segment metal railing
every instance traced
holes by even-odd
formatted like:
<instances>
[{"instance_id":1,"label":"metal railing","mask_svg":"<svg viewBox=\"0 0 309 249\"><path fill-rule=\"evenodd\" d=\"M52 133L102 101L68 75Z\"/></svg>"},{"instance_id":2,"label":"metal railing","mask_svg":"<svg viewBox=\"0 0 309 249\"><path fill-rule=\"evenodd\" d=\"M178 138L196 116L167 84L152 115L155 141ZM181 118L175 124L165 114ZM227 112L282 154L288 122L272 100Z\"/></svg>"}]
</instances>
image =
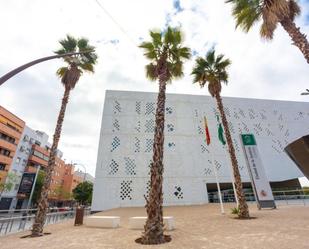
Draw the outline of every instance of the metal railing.
<instances>
[{"instance_id":1,"label":"metal railing","mask_svg":"<svg viewBox=\"0 0 309 249\"><path fill-rule=\"evenodd\" d=\"M35 216L36 209L31 209L27 210L25 209L23 210L2 210L1 212L2 214L6 212L9 216L7 217L0 218L0 236L3 236L7 234L10 234L26 230L30 230L33 224ZM76 211L75 209L68 211L49 212L46 217L45 225L58 223L66 220L73 219L75 216ZM90 214L90 208L84 208L84 214L85 216ZM15 212L18 212L17 216Z\"/></svg>"},{"instance_id":2,"label":"metal railing","mask_svg":"<svg viewBox=\"0 0 309 249\"><path fill-rule=\"evenodd\" d=\"M282 205L300 205L309 206L309 195L304 193L303 190L281 190L279 191L273 191L273 194L275 202L277 206ZM225 202L236 202L235 197L233 193L222 193L222 201ZM218 203L219 201L218 195L215 191L215 193L209 193L209 202L212 203ZM247 202L256 202L255 197L253 192L248 192L246 193L245 194L245 198Z\"/></svg>"}]
</instances>

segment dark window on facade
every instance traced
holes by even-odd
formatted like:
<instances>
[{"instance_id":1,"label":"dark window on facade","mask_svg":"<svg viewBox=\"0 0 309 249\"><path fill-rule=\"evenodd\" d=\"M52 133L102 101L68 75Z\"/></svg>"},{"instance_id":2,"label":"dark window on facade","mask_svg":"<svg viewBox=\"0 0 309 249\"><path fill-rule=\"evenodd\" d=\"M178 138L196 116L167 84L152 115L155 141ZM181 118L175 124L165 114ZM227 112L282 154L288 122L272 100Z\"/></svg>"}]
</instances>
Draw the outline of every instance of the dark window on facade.
<instances>
[{"instance_id":1,"label":"dark window on facade","mask_svg":"<svg viewBox=\"0 0 309 249\"><path fill-rule=\"evenodd\" d=\"M10 143L15 144L15 138L14 138L2 133L0 133L0 139L4 140Z\"/></svg>"},{"instance_id":2,"label":"dark window on facade","mask_svg":"<svg viewBox=\"0 0 309 249\"><path fill-rule=\"evenodd\" d=\"M18 132L19 132L21 131L14 126L8 123L6 125L12 129Z\"/></svg>"},{"instance_id":3,"label":"dark window on facade","mask_svg":"<svg viewBox=\"0 0 309 249\"><path fill-rule=\"evenodd\" d=\"M3 171L5 170L5 164L1 163L0 164L0 170Z\"/></svg>"},{"instance_id":4,"label":"dark window on facade","mask_svg":"<svg viewBox=\"0 0 309 249\"><path fill-rule=\"evenodd\" d=\"M3 148L0 148L0 154L8 157L10 156L10 151Z\"/></svg>"}]
</instances>

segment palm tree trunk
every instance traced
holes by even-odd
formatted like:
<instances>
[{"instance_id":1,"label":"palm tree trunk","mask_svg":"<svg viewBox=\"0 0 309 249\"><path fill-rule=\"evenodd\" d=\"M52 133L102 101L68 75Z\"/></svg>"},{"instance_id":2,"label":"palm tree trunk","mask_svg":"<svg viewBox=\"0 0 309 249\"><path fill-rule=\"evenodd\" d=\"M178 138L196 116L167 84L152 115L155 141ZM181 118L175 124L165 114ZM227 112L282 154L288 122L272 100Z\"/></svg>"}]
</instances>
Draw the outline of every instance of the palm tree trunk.
<instances>
[{"instance_id":1,"label":"palm tree trunk","mask_svg":"<svg viewBox=\"0 0 309 249\"><path fill-rule=\"evenodd\" d=\"M51 149L48 163L48 167L46 168L46 172L44 182L41 193L40 197L40 201L38 203L38 208L33 226L31 237L43 236L43 228L45 221L48 205L48 193L50 186L52 175L55 165L55 161L57 153L57 149L60 138L62 126L65 114L67 104L69 99L70 89L71 88L67 87L65 89L61 107L58 117L55 132L53 138L53 143Z\"/></svg>"},{"instance_id":2,"label":"palm tree trunk","mask_svg":"<svg viewBox=\"0 0 309 249\"><path fill-rule=\"evenodd\" d=\"M296 27L294 21L289 18L284 18L284 19L280 21L280 22L282 26L289 35L291 38L293 42L293 44L297 46L303 54L303 55L309 65L309 44L307 38L306 40L306 35L300 32L300 28Z\"/></svg>"},{"instance_id":3,"label":"palm tree trunk","mask_svg":"<svg viewBox=\"0 0 309 249\"><path fill-rule=\"evenodd\" d=\"M242 188L242 184L238 166L237 157L236 159L235 150L232 141L230 132L228 127L228 123L226 117L223 106L222 99L219 93L216 93L215 96L217 103L218 109L219 109L223 125L225 134L227 141L229 152L233 170L233 173L236 191L239 205L239 212L238 216L241 218L249 218L249 211L248 206L246 202Z\"/></svg>"},{"instance_id":4,"label":"palm tree trunk","mask_svg":"<svg viewBox=\"0 0 309 249\"><path fill-rule=\"evenodd\" d=\"M142 236L142 244L160 244L165 242L163 231L163 211L162 207L163 203L163 193L162 189L163 181L163 163L164 141L164 131L165 109L166 91L167 73L166 64L163 59L162 65L159 68L159 91L157 99L157 105L155 121L156 123L154 138L153 151L153 160L151 168L151 187L148 200L146 200L146 205L147 219L146 223L144 227L144 232Z\"/></svg>"}]
</instances>

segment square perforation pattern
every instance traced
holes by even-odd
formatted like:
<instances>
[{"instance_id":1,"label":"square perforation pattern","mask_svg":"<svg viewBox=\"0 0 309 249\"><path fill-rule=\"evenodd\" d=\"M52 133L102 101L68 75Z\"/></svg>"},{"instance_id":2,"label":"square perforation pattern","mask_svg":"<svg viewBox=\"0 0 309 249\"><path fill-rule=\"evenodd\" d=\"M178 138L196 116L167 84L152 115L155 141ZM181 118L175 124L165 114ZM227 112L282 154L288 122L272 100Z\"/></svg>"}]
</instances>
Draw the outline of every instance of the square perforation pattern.
<instances>
[{"instance_id":1,"label":"square perforation pattern","mask_svg":"<svg viewBox=\"0 0 309 249\"><path fill-rule=\"evenodd\" d=\"M135 160L128 157L126 157L124 158L125 162L125 171L127 175L136 175L136 170L135 172L136 166Z\"/></svg>"},{"instance_id":2,"label":"square perforation pattern","mask_svg":"<svg viewBox=\"0 0 309 249\"><path fill-rule=\"evenodd\" d=\"M115 137L114 137L112 142L111 145L111 152L112 152L117 148L120 146L120 140L117 136Z\"/></svg>"},{"instance_id":3,"label":"square perforation pattern","mask_svg":"<svg viewBox=\"0 0 309 249\"><path fill-rule=\"evenodd\" d=\"M127 199L132 200L131 192L133 191L131 186L132 182L132 180L125 180L121 182L120 192L120 196L121 200L123 200Z\"/></svg>"},{"instance_id":4,"label":"square perforation pattern","mask_svg":"<svg viewBox=\"0 0 309 249\"><path fill-rule=\"evenodd\" d=\"M114 160L112 159L111 163L109 164L109 168L110 170L108 174L110 175L114 175L118 172L119 168L119 164Z\"/></svg>"}]
</instances>

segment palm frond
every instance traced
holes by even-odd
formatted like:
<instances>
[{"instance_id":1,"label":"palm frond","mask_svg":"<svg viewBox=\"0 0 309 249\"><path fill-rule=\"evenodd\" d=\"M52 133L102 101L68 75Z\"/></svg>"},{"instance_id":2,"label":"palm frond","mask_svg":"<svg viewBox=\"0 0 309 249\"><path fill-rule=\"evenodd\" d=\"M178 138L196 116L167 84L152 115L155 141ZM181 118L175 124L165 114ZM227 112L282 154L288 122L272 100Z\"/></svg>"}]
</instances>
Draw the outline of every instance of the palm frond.
<instances>
[{"instance_id":1,"label":"palm frond","mask_svg":"<svg viewBox=\"0 0 309 249\"><path fill-rule=\"evenodd\" d=\"M73 37L69 35L68 36L67 34L66 39L60 40L59 42L62 46L65 51L68 52L75 52L77 47L77 40Z\"/></svg>"},{"instance_id":2,"label":"palm frond","mask_svg":"<svg viewBox=\"0 0 309 249\"><path fill-rule=\"evenodd\" d=\"M60 49L53 52L59 55L61 55L67 53L65 49L63 48Z\"/></svg>"},{"instance_id":3,"label":"palm frond","mask_svg":"<svg viewBox=\"0 0 309 249\"><path fill-rule=\"evenodd\" d=\"M146 73L146 77L152 81L154 81L158 78L156 70L156 65L152 63L149 64L145 66Z\"/></svg>"},{"instance_id":4,"label":"palm frond","mask_svg":"<svg viewBox=\"0 0 309 249\"><path fill-rule=\"evenodd\" d=\"M213 49L209 51L206 55L206 61L209 63L207 64L213 65L215 62L215 50Z\"/></svg>"},{"instance_id":5,"label":"palm frond","mask_svg":"<svg viewBox=\"0 0 309 249\"><path fill-rule=\"evenodd\" d=\"M156 48L162 46L162 34L160 32L150 31L150 35L152 38L152 43L155 49Z\"/></svg>"},{"instance_id":6,"label":"palm frond","mask_svg":"<svg viewBox=\"0 0 309 249\"><path fill-rule=\"evenodd\" d=\"M221 82L226 83L228 82L228 77L227 68L231 63L230 59L225 59L223 54L216 56L213 48L212 50L208 51L204 58L202 57L198 57L195 62L191 75L194 75L193 83L199 83L202 88L208 83L208 90L213 97L216 93L220 93L221 89Z\"/></svg>"},{"instance_id":7,"label":"palm frond","mask_svg":"<svg viewBox=\"0 0 309 249\"><path fill-rule=\"evenodd\" d=\"M289 11L290 11L289 15L291 20L294 20L296 16L299 16L301 14L301 10L299 6L296 1L292 0L290 0L289 3Z\"/></svg>"},{"instance_id":8,"label":"palm frond","mask_svg":"<svg viewBox=\"0 0 309 249\"><path fill-rule=\"evenodd\" d=\"M231 65L231 60L229 59L222 60L224 56L225 55L218 55L223 57L222 58L220 61L216 61L216 68L220 71L225 71L228 66Z\"/></svg>"},{"instance_id":9,"label":"palm frond","mask_svg":"<svg viewBox=\"0 0 309 249\"><path fill-rule=\"evenodd\" d=\"M89 40L85 38L82 38L78 39L77 45L80 51L89 50L91 50L88 44L89 42Z\"/></svg>"},{"instance_id":10,"label":"palm frond","mask_svg":"<svg viewBox=\"0 0 309 249\"><path fill-rule=\"evenodd\" d=\"M166 45L173 44L175 42L174 31L171 27L168 27L164 35L164 42Z\"/></svg>"},{"instance_id":11,"label":"palm frond","mask_svg":"<svg viewBox=\"0 0 309 249\"><path fill-rule=\"evenodd\" d=\"M166 31L163 33L155 31L150 31L151 41L149 42L142 42L139 47L145 50L144 56L153 62L146 66L146 75L148 79L155 80L159 77L157 70L157 63L160 63L161 66L164 65L167 67L167 77L169 82L173 78L183 77L183 59L189 59L191 55L190 48L182 46L182 34L179 29L175 28L168 27Z\"/></svg>"},{"instance_id":12,"label":"palm frond","mask_svg":"<svg viewBox=\"0 0 309 249\"><path fill-rule=\"evenodd\" d=\"M183 72L183 63L182 61L178 61L174 63L168 62L168 69L170 73L170 75L171 75L175 78L180 78L184 75Z\"/></svg>"},{"instance_id":13,"label":"palm frond","mask_svg":"<svg viewBox=\"0 0 309 249\"><path fill-rule=\"evenodd\" d=\"M179 53L179 57L181 58L190 59L191 57L191 49L187 47L182 47L178 49Z\"/></svg>"},{"instance_id":14,"label":"palm frond","mask_svg":"<svg viewBox=\"0 0 309 249\"><path fill-rule=\"evenodd\" d=\"M148 51L149 50L154 50L154 46L152 42L142 42L139 46L139 47L144 49Z\"/></svg>"},{"instance_id":15,"label":"palm frond","mask_svg":"<svg viewBox=\"0 0 309 249\"><path fill-rule=\"evenodd\" d=\"M240 28L246 32L248 32L251 28L261 17L261 1L263 0L227 0L226 3L232 3L232 14L234 17L236 21L236 28L240 27Z\"/></svg>"},{"instance_id":16,"label":"palm frond","mask_svg":"<svg viewBox=\"0 0 309 249\"><path fill-rule=\"evenodd\" d=\"M93 73L94 72L94 68L93 64L89 63L83 63L78 66L83 70L88 72L92 72Z\"/></svg>"},{"instance_id":17,"label":"palm frond","mask_svg":"<svg viewBox=\"0 0 309 249\"><path fill-rule=\"evenodd\" d=\"M278 16L281 16L288 17L290 13L289 6L289 2L285 0L278 0L274 1L269 1L270 5L269 4L269 9ZM267 2L266 0L265 3Z\"/></svg>"},{"instance_id":18,"label":"palm frond","mask_svg":"<svg viewBox=\"0 0 309 249\"><path fill-rule=\"evenodd\" d=\"M70 86L71 90L75 86L76 82L72 82L76 79L78 80L84 71L87 72L94 72L94 65L96 64L98 56L95 52L95 47L90 45L88 39L84 38L77 39L69 35L67 35L65 39L59 41L62 47L54 53L58 54L63 54L72 52L76 52L91 51L89 52L80 54L72 56L66 56L62 58L68 65L67 67L63 67L58 69L57 74L62 79L62 83L66 86Z\"/></svg>"},{"instance_id":19,"label":"palm frond","mask_svg":"<svg viewBox=\"0 0 309 249\"><path fill-rule=\"evenodd\" d=\"M56 75L61 78L63 77L68 70L68 67L63 67L59 68L56 72Z\"/></svg>"}]
</instances>

